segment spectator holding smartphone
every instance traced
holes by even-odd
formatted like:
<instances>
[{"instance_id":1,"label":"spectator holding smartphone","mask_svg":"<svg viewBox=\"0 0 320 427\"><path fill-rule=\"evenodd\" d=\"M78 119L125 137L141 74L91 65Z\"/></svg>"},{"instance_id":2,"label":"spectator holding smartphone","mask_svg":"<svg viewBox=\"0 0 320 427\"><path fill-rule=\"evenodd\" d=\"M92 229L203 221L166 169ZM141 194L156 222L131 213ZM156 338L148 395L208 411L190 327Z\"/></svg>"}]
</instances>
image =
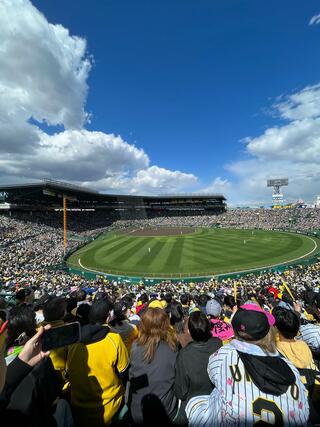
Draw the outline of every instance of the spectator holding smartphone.
<instances>
[{"instance_id":1,"label":"spectator holding smartphone","mask_svg":"<svg viewBox=\"0 0 320 427\"><path fill-rule=\"evenodd\" d=\"M45 330L50 328L49 324L48 326L40 328L36 334L26 342L18 356L12 362L7 368L5 373L3 364L0 365L0 411L1 423L13 425L22 424L26 427L54 426L59 427L73 427L73 421L69 405L65 400L59 398L59 387L55 373L49 356L49 352L43 352L41 348L41 339ZM4 341L7 333L2 332L0 336L0 360L3 358ZM5 383L3 386L3 380L5 377Z\"/></svg>"}]
</instances>

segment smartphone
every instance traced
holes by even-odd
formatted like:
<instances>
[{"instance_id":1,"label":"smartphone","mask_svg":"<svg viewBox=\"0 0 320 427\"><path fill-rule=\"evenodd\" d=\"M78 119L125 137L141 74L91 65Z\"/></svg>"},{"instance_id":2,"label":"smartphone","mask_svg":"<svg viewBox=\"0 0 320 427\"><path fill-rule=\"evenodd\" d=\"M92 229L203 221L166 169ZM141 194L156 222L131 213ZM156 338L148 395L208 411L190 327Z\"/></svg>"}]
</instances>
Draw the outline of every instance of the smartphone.
<instances>
[{"instance_id":1,"label":"smartphone","mask_svg":"<svg viewBox=\"0 0 320 427\"><path fill-rule=\"evenodd\" d=\"M58 348L63 347L79 342L81 337L81 331L79 322L72 322L74 323L69 323L62 326L55 327L48 330L45 330L42 336L42 350L46 352Z\"/></svg>"}]
</instances>

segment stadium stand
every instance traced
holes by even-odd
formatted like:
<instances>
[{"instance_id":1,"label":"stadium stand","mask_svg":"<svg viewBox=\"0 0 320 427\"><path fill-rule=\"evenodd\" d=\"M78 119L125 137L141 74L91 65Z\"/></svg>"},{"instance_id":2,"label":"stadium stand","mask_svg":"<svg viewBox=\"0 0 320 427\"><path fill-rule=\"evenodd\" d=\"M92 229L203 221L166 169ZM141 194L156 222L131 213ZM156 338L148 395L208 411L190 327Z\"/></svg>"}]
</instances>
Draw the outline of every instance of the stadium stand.
<instances>
[{"instance_id":1,"label":"stadium stand","mask_svg":"<svg viewBox=\"0 0 320 427\"><path fill-rule=\"evenodd\" d=\"M0 413L2 422L30 426L55 425L59 426L148 425L183 425L198 426L264 423L282 425L319 425L320 297L320 262L292 267L284 272L270 271L217 281L213 278L196 283L165 280L147 286L143 282L135 284L99 276L92 280L52 267L60 264L63 256L62 219L62 194L68 195L68 228L72 237L70 247L85 239L94 237L106 230L140 226L215 226L241 228L287 229L305 232L320 230L320 209L246 209L226 210L225 198L219 195L168 197L108 196L59 183L46 182L32 185L1 187L2 204L0 219L0 327L9 321L0 333ZM41 351L42 336L48 328L74 321L81 323L81 339L77 343L48 352ZM193 372L192 367L198 360L197 371Z\"/></svg>"}]
</instances>

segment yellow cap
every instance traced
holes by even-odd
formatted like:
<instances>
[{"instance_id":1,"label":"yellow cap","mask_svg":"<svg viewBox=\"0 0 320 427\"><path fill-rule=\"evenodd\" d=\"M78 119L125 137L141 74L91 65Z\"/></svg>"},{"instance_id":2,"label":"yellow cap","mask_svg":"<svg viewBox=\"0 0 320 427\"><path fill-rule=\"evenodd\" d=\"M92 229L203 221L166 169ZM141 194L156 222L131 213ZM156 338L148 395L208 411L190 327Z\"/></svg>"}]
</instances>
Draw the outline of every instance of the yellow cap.
<instances>
[{"instance_id":1,"label":"yellow cap","mask_svg":"<svg viewBox=\"0 0 320 427\"><path fill-rule=\"evenodd\" d=\"M168 304L164 301L154 300L153 302L152 300L148 306L150 308L157 308L164 309L167 305Z\"/></svg>"}]
</instances>

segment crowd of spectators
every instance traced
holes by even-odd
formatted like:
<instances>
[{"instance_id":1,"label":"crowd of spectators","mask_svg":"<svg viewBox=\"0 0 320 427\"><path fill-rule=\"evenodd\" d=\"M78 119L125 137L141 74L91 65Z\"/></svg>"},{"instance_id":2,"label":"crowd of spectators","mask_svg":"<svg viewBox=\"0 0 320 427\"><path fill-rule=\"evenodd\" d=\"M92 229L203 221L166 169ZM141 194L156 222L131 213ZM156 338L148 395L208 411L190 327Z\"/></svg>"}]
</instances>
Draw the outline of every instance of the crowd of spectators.
<instances>
[{"instance_id":1,"label":"crowd of spectators","mask_svg":"<svg viewBox=\"0 0 320 427\"><path fill-rule=\"evenodd\" d=\"M44 212L31 215L19 213L11 216L5 215L0 215L0 287L30 284L35 285L42 283L54 286L55 282L71 284L75 280L62 272L53 277L49 267L61 264L64 252L62 229L62 212ZM112 223L112 219L107 214L101 215L90 212L71 212L68 216L68 250L91 238L95 237L105 230Z\"/></svg>"},{"instance_id":2,"label":"crowd of spectators","mask_svg":"<svg viewBox=\"0 0 320 427\"><path fill-rule=\"evenodd\" d=\"M31 215L0 216L0 329L8 321L0 336L0 409L2 422L21 423L27 426L48 426L159 425L211 426L216 425L252 425L258 422L283 425L319 424L320 296L320 262L307 266L294 266L283 273L269 272L218 281L214 279L198 283L165 280L154 284L121 282L100 277L91 280L59 270L50 269L51 265L59 264L63 255L63 242L61 234L61 212L44 213ZM219 216L177 216L118 220L103 213L70 214L69 228L76 244L82 239L93 237L105 230L115 228L161 226L210 226L219 224L226 227L261 228L293 228L302 231L320 229L319 210L260 210L231 210ZM81 338L77 343L47 352L41 350L42 337L48 329L75 321L81 324ZM9 301L5 295L13 295Z\"/></svg>"},{"instance_id":3,"label":"crowd of spectators","mask_svg":"<svg viewBox=\"0 0 320 427\"><path fill-rule=\"evenodd\" d=\"M172 283L168 281L151 286L116 283L100 278L91 283L79 278L77 284L54 287L43 284L16 289L14 305L0 300L0 323L8 320L6 341L0 336L0 388L4 387L0 397L1 419L21 421L26 425L101 426L110 424L135 425L189 425L193 426L247 423L251 425L260 420L285 424L317 424L319 420L320 298L320 263L307 267L296 268L283 273L268 273L258 276L247 276L238 281L228 280L219 283L214 280L204 283ZM45 329L61 326L77 320L81 326L81 340L75 344L53 350L48 354L41 351L41 337ZM261 413L251 409L255 399L260 399Z\"/></svg>"},{"instance_id":4,"label":"crowd of spectators","mask_svg":"<svg viewBox=\"0 0 320 427\"><path fill-rule=\"evenodd\" d=\"M221 215L222 219L221 224L226 227L249 228L276 229L288 229L302 231L308 231L320 229L320 209L306 208L278 209L260 209L237 209L229 210L226 214Z\"/></svg>"},{"instance_id":5,"label":"crowd of spectators","mask_svg":"<svg viewBox=\"0 0 320 427\"><path fill-rule=\"evenodd\" d=\"M126 228L130 227L134 228L164 226L175 226L179 227L184 226L207 227L215 226L243 228L259 228L268 230L277 229L286 229L296 231L308 231L320 229L320 209L306 208L278 209L264 209L230 209L223 213L216 215L209 215L203 214L193 215L189 213L184 215L172 215L158 216L150 218L144 218L118 219L112 224L112 228Z\"/></svg>"}]
</instances>

